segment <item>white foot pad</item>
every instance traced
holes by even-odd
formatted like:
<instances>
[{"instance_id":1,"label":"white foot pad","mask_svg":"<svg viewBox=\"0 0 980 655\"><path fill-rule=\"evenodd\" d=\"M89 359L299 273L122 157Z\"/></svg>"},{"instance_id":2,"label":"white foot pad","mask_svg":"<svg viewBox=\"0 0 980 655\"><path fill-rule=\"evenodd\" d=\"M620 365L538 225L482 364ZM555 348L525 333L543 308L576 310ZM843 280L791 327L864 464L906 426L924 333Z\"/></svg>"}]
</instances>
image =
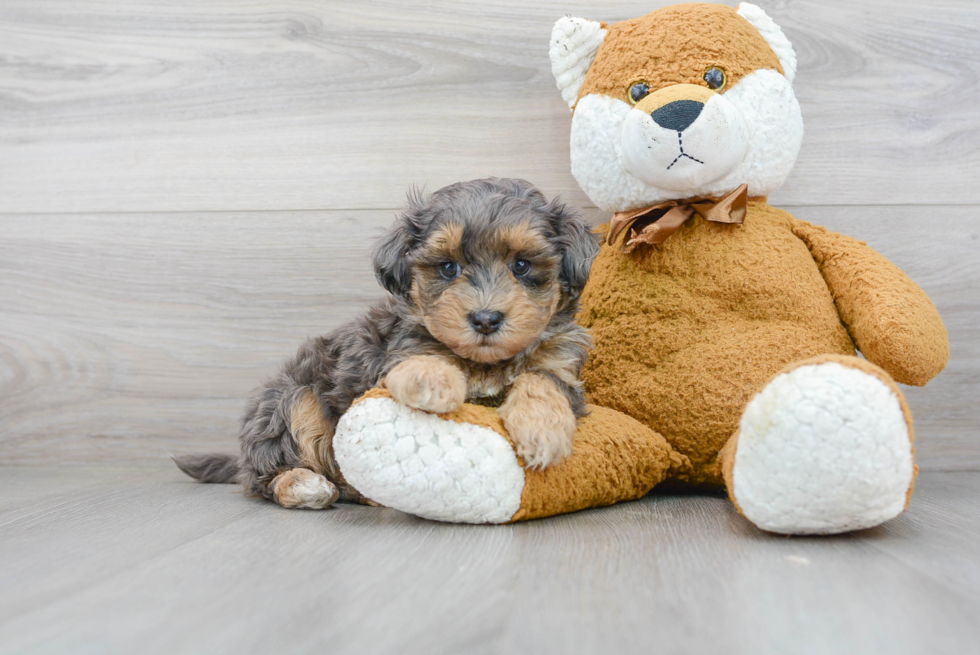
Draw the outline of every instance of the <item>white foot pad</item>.
<instances>
[{"instance_id":1,"label":"white foot pad","mask_svg":"<svg viewBox=\"0 0 980 655\"><path fill-rule=\"evenodd\" d=\"M791 534L836 533L872 527L897 516L905 507L907 494L913 479L913 458L908 428L899 399L892 389L873 375L834 362L802 366L778 376L748 404L742 419L733 472L733 496L747 518L763 530Z\"/></svg>"},{"instance_id":2,"label":"white foot pad","mask_svg":"<svg viewBox=\"0 0 980 655\"><path fill-rule=\"evenodd\" d=\"M510 520L519 509L524 485L524 473L510 444L498 433L488 428L441 419L435 415L401 405L389 398L368 398L352 406L338 423L333 442L336 459L347 482L366 497L388 507L433 520L472 523L501 523Z\"/></svg>"}]
</instances>

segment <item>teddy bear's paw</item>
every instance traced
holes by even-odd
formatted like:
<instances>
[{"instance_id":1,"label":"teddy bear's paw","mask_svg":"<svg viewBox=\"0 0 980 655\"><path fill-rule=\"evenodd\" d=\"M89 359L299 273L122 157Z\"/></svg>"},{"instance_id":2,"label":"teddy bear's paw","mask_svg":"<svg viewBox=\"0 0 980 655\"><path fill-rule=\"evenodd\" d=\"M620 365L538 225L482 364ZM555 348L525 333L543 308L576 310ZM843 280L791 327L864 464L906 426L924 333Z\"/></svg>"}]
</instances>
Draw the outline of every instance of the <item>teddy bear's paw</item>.
<instances>
[{"instance_id":1,"label":"teddy bear's paw","mask_svg":"<svg viewBox=\"0 0 980 655\"><path fill-rule=\"evenodd\" d=\"M915 473L910 430L897 389L872 372L835 362L805 364L775 377L745 408L735 449L730 492L744 515L762 530L791 534L831 534L872 527L897 516L904 510Z\"/></svg>"},{"instance_id":2,"label":"teddy bear's paw","mask_svg":"<svg viewBox=\"0 0 980 655\"><path fill-rule=\"evenodd\" d=\"M354 404L339 421L333 441L336 459L347 482L365 496L385 506L433 520L472 523L501 523L511 520L520 507L524 483L524 472L510 443L499 433L487 427L450 420L405 406L387 397L368 397Z\"/></svg>"}]
</instances>

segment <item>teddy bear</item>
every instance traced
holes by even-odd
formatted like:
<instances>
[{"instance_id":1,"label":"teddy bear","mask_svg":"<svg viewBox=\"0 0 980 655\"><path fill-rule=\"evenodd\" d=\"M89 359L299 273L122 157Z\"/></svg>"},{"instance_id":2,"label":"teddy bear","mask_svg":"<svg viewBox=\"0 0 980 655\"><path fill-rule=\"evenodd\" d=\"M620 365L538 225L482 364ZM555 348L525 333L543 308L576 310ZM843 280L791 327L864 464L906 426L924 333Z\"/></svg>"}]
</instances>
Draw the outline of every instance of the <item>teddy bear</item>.
<instances>
[{"instance_id":1,"label":"teddy bear","mask_svg":"<svg viewBox=\"0 0 980 655\"><path fill-rule=\"evenodd\" d=\"M925 293L896 266L862 242L797 219L766 202L793 167L804 134L801 111L792 88L797 58L785 34L761 8L744 2L736 8L705 4L675 5L613 25L567 16L556 21L550 43L551 70L571 113L571 174L595 205L613 216L600 230L604 241L581 299L579 322L591 330L594 343L583 376L591 411L578 425L571 457L543 470L527 469L493 408L471 405L438 416L398 405L383 388L372 390L346 412L334 436L335 455L347 481L375 502L434 520L502 524L636 499L662 483L725 490L739 512L762 530L787 534L832 534L875 526L900 514L908 505L916 473L911 412L897 384L924 385L945 367L950 351L942 318Z\"/></svg>"}]
</instances>

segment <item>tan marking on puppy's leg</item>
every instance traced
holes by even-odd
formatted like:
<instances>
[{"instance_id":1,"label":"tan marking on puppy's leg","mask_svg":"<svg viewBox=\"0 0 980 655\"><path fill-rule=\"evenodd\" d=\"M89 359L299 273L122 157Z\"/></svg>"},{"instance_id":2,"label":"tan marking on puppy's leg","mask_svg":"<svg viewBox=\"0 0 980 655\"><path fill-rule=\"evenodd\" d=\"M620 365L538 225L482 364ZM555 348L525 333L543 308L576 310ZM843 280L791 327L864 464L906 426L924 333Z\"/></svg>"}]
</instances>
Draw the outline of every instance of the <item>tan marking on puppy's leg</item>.
<instances>
[{"instance_id":1,"label":"tan marking on puppy's leg","mask_svg":"<svg viewBox=\"0 0 980 655\"><path fill-rule=\"evenodd\" d=\"M346 482L335 459L333 447L334 424L326 420L320 404L311 390L307 389L295 399L290 409L290 428L302 465L314 472L323 475L339 489L343 502L359 502L363 499L358 492Z\"/></svg>"},{"instance_id":2,"label":"tan marking on puppy's leg","mask_svg":"<svg viewBox=\"0 0 980 655\"><path fill-rule=\"evenodd\" d=\"M423 355L409 358L394 367L388 374L382 384L388 389L395 400L410 407L434 413L444 413L454 411L465 401L467 386L466 375L457 367L439 356Z\"/></svg>"},{"instance_id":3,"label":"tan marking on puppy's leg","mask_svg":"<svg viewBox=\"0 0 980 655\"><path fill-rule=\"evenodd\" d=\"M295 468L280 474L273 480L271 485L275 502L286 508L322 509L331 506L339 497L339 490L323 476L304 468Z\"/></svg>"},{"instance_id":4,"label":"tan marking on puppy's leg","mask_svg":"<svg viewBox=\"0 0 980 655\"><path fill-rule=\"evenodd\" d=\"M292 404L290 410L290 431L296 444L303 465L315 472L334 478L339 472L333 454L331 445L334 429L324 418L322 409L313 392L306 389Z\"/></svg>"},{"instance_id":5,"label":"tan marking on puppy's leg","mask_svg":"<svg viewBox=\"0 0 980 655\"><path fill-rule=\"evenodd\" d=\"M550 379L543 375L532 373L525 373L519 376L498 411L519 455L523 458L528 468L542 469L557 463L571 454L576 426L576 419L567 398Z\"/></svg>"}]
</instances>

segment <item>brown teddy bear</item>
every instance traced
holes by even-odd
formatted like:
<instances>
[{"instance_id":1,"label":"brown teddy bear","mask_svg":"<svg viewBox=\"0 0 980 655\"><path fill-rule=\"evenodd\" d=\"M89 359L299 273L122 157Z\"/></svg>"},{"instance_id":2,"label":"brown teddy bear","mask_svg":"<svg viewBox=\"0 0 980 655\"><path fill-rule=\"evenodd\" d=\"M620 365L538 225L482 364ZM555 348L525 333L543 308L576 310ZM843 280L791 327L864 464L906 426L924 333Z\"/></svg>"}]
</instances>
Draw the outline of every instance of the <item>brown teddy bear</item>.
<instances>
[{"instance_id":1,"label":"brown teddy bear","mask_svg":"<svg viewBox=\"0 0 980 655\"><path fill-rule=\"evenodd\" d=\"M767 204L766 198L790 172L802 139L802 118L792 88L796 54L780 28L758 7L743 2L737 9L715 5L678 5L611 25L566 16L556 23L551 40L552 67L560 91L572 110L571 167L576 180L598 207L614 214L582 299L581 323L593 330L594 346L584 377L593 412L579 424L572 457L543 471L525 470L493 409L466 405L450 415L431 415L397 405L381 390L366 395L341 420L333 445L346 479L372 500L423 516L450 521L503 522L537 517L636 498L663 481L724 488L741 512L761 529L786 533L833 533L874 526L899 514L908 503L915 475L911 415L895 382L922 386L945 367L950 349L942 319L924 292L894 265L860 241L811 225ZM391 445L417 432L428 435L425 471L405 465L419 453Z\"/></svg>"}]
</instances>

